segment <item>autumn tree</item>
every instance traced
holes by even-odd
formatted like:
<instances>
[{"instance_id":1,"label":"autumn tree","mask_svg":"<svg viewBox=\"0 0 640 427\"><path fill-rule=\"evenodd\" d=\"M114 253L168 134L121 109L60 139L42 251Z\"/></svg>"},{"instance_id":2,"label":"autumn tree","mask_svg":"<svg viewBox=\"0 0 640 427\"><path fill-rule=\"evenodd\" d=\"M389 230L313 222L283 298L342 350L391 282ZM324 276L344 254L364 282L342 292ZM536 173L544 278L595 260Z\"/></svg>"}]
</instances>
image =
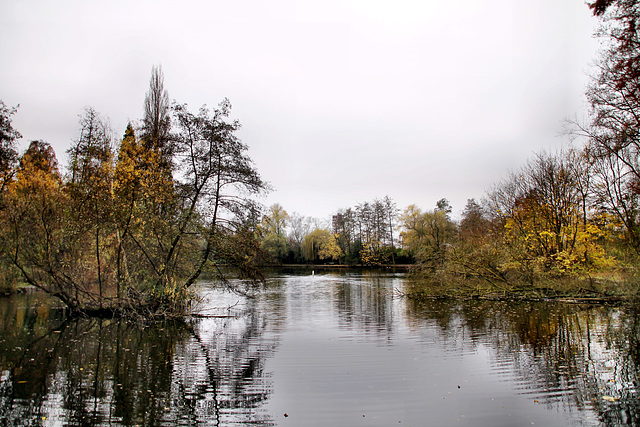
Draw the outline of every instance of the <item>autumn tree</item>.
<instances>
[{"instance_id":1,"label":"autumn tree","mask_svg":"<svg viewBox=\"0 0 640 427\"><path fill-rule=\"evenodd\" d=\"M235 136L240 124L229 119L231 105L226 99L213 112L204 107L195 115L184 105L175 105L170 113L161 70L154 68L150 88L145 100L145 117L140 139L130 122L115 155L109 124L93 108L86 108L79 121L79 136L68 151L69 163L64 179L60 173L54 151L45 141L33 141L13 169L13 144L19 134L10 127L10 116L16 111L3 106L1 128L5 178L0 213L0 254L1 266L14 265L26 282L59 298L74 312L110 314L133 312L151 316L182 315L190 300L190 287L205 270L217 273L217 278L225 279L222 269L234 268L243 276L255 280L262 278L258 269L261 253L256 233L259 222L259 209L250 196L268 190L246 152L248 147ZM275 233L284 240L283 218L276 219ZM172 116L176 133L169 137Z\"/></svg>"},{"instance_id":2,"label":"autumn tree","mask_svg":"<svg viewBox=\"0 0 640 427\"><path fill-rule=\"evenodd\" d=\"M273 204L265 215L264 215L259 227L261 240L261 247L276 260L281 262L288 254L286 234L286 227L289 220L289 215L280 204Z\"/></svg>"},{"instance_id":3,"label":"autumn tree","mask_svg":"<svg viewBox=\"0 0 640 427\"><path fill-rule=\"evenodd\" d=\"M3 212L1 230L8 249L3 253L19 271L26 282L59 298L74 311L86 300L89 290L81 286L74 273L77 262L78 248L70 241L63 241L65 224L64 211L66 199L55 153L50 145L43 141L33 141L20 159L16 174L16 178L9 183L7 196L10 207Z\"/></svg>"},{"instance_id":4,"label":"autumn tree","mask_svg":"<svg viewBox=\"0 0 640 427\"><path fill-rule=\"evenodd\" d=\"M252 257L257 249L254 233L258 218L258 210L253 201L243 195L261 192L265 187L246 152L247 148L235 135L240 123L227 120L232 105L226 100L212 113L203 106L197 115L190 112L186 105L176 105L174 111L177 132L174 145L176 178L171 180L167 175L160 152L136 137L135 130L129 125L120 147L114 178L114 195L117 200L117 241L116 261L119 294L131 300L133 305L149 307L152 311L178 301L187 302L185 295L209 263L214 268L221 264L238 267L243 273L255 274Z\"/></svg>"},{"instance_id":5,"label":"autumn tree","mask_svg":"<svg viewBox=\"0 0 640 427\"><path fill-rule=\"evenodd\" d=\"M254 235L258 211L253 202L242 195L261 191L265 186L245 153L247 147L234 135L239 123L226 121L231 105L226 100L212 115L204 107L197 116L189 113L185 106L176 107L180 133L177 147L179 180L168 180L158 151L138 139L132 126L128 126L119 148L117 161L114 169L108 134L100 117L94 110L87 109L80 121L80 137L69 151L70 165L66 184L58 171L55 155L49 144L35 140L22 157L14 180L9 187L12 208L2 214L2 233L11 246L3 253L21 272L27 282L58 297L73 311L107 310L112 311L143 310L146 314L181 312L188 300L188 288L200 275L207 263L236 267L257 277L251 257L259 250Z\"/></svg>"},{"instance_id":6,"label":"autumn tree","mask_svg":"<svg viewBox=\"0 0 640 427\"><path fill-rule=\"evenodd\" d=\"M176 210L178 206L173 189L173 181L166 175L158 152L145 146L141 140L137 137L133 126L129 124L121 141L114 173L114 219L117 230L116 268L117 272L117 294L121 297L125 295L122 290L126 289L130 293L137 295L134 291L146 288L156 289L157 281L161 273L162 265L166 252L167 240L177 212L173 212L166 207L171 205Z\"/></svg>"},{"instance_id":7,"label":"autumn tree","mask_svg":"<svg viewBox=\"0 0 640 427\"><path fill-rule=\"evenodd\" d=\"M442 267L446 257L448 245L454 241L456 233L456 225L449 217L443 203L439 202L435 210L424 212L415 205L407 206L399 218L402 230L401 235L405 249L412 254L425 270L434 270Z\"/></svg>"},{"instance_id":8,"label":"autumn tree","mask_svg":"<svg viewBox=\"0 0 640 427\"><path fill-rule=\"evenodd\" d=\"M579 183L580 178L576 173L580 170L570 165L575 159L563 151L555 155L544 153L538 154L519 170L513 173L493 190L490 196L491 209L502 218L504 225L504 243L513 261L531 276L537 271L547 271L551 269L562 272L604 261L602 249L598 243L603 231L588 221L585 225L583 209L584 196Z\"/></svg>"},{"instance_id":9,"label":"autumn tree","mask_svg":"<svg viewBox=\"0 0 640 427\"><path fill-rule=\"evenodd\" d=\"M329 230L316 228L316 229L305 237L303 245L303 252L305 259L313 263L320 261L337 260L342 256L342 252L337 243L335 236Z\"/></svg>"}]
</instances>

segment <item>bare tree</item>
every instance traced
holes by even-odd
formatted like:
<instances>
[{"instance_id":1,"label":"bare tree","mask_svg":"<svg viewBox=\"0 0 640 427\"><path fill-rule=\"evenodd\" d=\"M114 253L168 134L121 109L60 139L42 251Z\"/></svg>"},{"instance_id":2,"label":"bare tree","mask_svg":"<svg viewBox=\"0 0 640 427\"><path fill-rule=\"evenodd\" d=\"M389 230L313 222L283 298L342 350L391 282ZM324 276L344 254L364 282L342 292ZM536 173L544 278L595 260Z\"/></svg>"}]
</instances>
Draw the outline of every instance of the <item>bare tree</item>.
<instances>
[{"instance_id":1,"label":"bare tree","mask_svg":"<svg viewBox=\"0 0 640 427\"><path fill-rule=\"evenodd\" d=\"M640 35L637 30L640 23L640 3L636 0L596 0L590 5L595 15L601 17L602 23L596 35L600 38L603 47L597 64L597 73L592 79L586 94L591 106L591 121L587 124L577 124L577 133L589 139L587 151L595 181L598 205L616 216L623 223L631 246L640 251L640 149Z\"/></svg>"},{"instance_id":2,"label":"bare tree","mask_svg":"<svg viewBox=\"0 0 640 427\"><path fill-rule=\"evenodd\" d=\"M114 229L110 225L110 214L113 201L110 196L113 183L113 155L112 132L106 119L102 118L92 107L86 107L84 113L79 119L80 129L80 135L77 141L67 152L70 158L69 172L70 176L67 183L67 191L71 197L69 202L71 206L70 213L76 225L77 233L93 234L93 251L95 258L93 262L86 259L85 264L97 273L97 279L99 290L99 303L102 304L104 294L103 290L105 282L104 273L104 267L103 240L107 239Z\"/></svg>"},{"instance_id":3,"label":"bare tree","mask_svg":"<svg viewBox=\"0 0 640 427\"><path fill-rule=\"evenodd\" d=\"M170 166L171 159L173 152L170 134L171 126L171 110L169 97L167 92L164 87L164 76L160 65L152 67L149 89L145 97L144 108L145 112L143 122L143 129L141 137L149 147L159 152L165 166Z\"/></svg>"},{"instance_id":4,"label":"bare tree","mask_svg":"<svg viewBox=\"0 0 640 427\"><path fill-rule=\"evenodd\" d=\"M302 261L303 254L302 253L305 236L311 233L313 229L313 219L295 212L289 216L287 243L289 248L293 253L295 261Z\"/></svg>"},{"instance_id":5,"label":"bare tree","mask_svg":"<svg viewBox=\"0 0 640 427\"><path fill-rule=\"evenodd\" d=\"M199 277L207 261L225 259L231 262L230 253L226 249L232 235L238 235L246 224L258 221L258 211L254 203L243 195L259 193L267 188L246 153L247 147L234 135L241 125L236 121L226 121L232 105L226 98L212 114L203 106L197 116L189 112L185 106L181 105L175 107L176 116L180 130L177 154L180 159L180 174L183 178L179 184L183 206L181 218L174 233L174 239L169 243L160 278L165 277L165 270L171 266L180 247L180 242L190 230L196 217L201 223L199 234L203 242L203 247L199 259L185 283L185 287L190 286Z\"/></svg>"},{"instance_id":6,"label":"bare tree","mask_svg":"<svg viewBox=\"0 0 640 427\"><path fill-rule=\"evenodd\" d=\"M70 161L68 168L71 175L69 179L71 184L78 184L78 186L85 186L91 184L89 182L102 167L113 160L112 132L107 120L100 116L98 112L91 107L86 107L83 115L79 117L80 134L74 145L67 151Z\"/></svg>"}]
</instances>

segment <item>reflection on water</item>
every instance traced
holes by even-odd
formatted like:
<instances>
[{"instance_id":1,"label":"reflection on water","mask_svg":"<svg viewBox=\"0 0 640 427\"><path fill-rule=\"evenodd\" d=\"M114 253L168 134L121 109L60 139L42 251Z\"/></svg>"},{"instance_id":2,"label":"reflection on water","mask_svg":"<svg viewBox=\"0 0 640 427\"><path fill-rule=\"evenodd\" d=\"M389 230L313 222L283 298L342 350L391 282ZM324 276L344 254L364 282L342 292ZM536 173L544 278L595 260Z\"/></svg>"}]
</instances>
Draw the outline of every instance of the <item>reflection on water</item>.
<instances>
[{"instance_id":1,"label":"reflection on water","mask_svg":"<svg viewBox=\"0 0 640 427\"><path fill-rule=\"evenodd\" d=\"M637 309L569 304L473 301L430 301L422 303L404 299L396 291L411 285L401 275L346 272L274 275L263 292L250 299L202 284L200 291L204 301L199 315L184 322L143 325L122 320L77 319L65 321L62 310L38 293L0 299L0 425L416 425L640 425L640 403L637 385L640 373L640 328Z\"/></svg>"},{"instance_id":2,"label":"reflection on water","mask_svg":"<svg viewBox=\"0 0 640 427\"><path fill-rule=\"evenodd\" d=\"M265 336L266 322L259 312L246 305L244 309L186 323L142 325L120 320L80 319L64 322L60 311L39 303L37 309L25 309L23 298L13 298L1 306L0 371L0 418L5 425L21 425L29 423L52 425L223 425L261 421L256 411L269 396L270 386L264 377L263 363L276 346Z\"/></svg>"}]
</instances>

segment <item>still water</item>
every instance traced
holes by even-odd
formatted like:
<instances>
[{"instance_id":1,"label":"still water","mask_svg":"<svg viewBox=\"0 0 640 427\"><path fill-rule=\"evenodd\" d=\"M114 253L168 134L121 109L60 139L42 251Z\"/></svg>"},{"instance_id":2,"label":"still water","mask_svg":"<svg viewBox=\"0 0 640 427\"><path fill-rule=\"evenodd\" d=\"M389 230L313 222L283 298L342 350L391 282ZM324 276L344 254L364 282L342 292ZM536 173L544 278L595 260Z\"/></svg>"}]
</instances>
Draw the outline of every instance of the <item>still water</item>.
<instances>
[{"instance_id":1,"label":"still water","mask_svg":"<svg viewBox=\"0 0 640 427\"><path fill-rule=\"evenodd\" d=\"M470 301L432 301L418 304L399 295L411 285L402 274L343 271L272 275L265 289L250 298L202 283L198 290L202 298L197 315L183 323L144 325L122 320L78 319L66 322L60 309L38 293L0 299L0 425L137 425L422 426L639 425L640 326L637 309L573 304Z\"/></svg>"}]
</instances>

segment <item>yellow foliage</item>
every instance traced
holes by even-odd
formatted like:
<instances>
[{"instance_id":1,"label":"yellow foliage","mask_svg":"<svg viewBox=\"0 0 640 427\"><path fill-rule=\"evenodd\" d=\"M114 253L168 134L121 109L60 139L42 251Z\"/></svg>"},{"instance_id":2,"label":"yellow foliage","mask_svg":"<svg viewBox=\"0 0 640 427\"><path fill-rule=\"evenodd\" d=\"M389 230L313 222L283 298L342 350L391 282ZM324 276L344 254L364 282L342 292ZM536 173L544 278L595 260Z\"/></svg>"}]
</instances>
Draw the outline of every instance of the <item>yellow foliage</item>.
<instances>
[{"instance_id":1,"label":"yellow foliage","mask_svg":"<svg viewBox=\"0 0 640 427\"><path fill-rule=\"evenodd\" d=\"M304 237L303 250L305 258L311 261L315 261L317 258L321 260L337 260L344 255L337 242L336 235L332 234L327 230L316 228L313 232Z\"/></svg>"},{"instance_id":2,"label":"yellow foliage","mask_svg":"<svg viewBox=\"0 0 640 427\"><path fill-rule=\"evenodd\" d=\"M504 242L513 260L510 265L516 266L520 263L537 264L546 269L552 268L561 273L566 273L578 270L614 267L615 259L607 256L601 242L608 233L597 225L597 221L590 221L585 224L576 208L564 213L564 222L559 225L549 219L555 218L548 206L524 202L513 213L506 221L504 227Z\"/></svg>"}]
</instances>

